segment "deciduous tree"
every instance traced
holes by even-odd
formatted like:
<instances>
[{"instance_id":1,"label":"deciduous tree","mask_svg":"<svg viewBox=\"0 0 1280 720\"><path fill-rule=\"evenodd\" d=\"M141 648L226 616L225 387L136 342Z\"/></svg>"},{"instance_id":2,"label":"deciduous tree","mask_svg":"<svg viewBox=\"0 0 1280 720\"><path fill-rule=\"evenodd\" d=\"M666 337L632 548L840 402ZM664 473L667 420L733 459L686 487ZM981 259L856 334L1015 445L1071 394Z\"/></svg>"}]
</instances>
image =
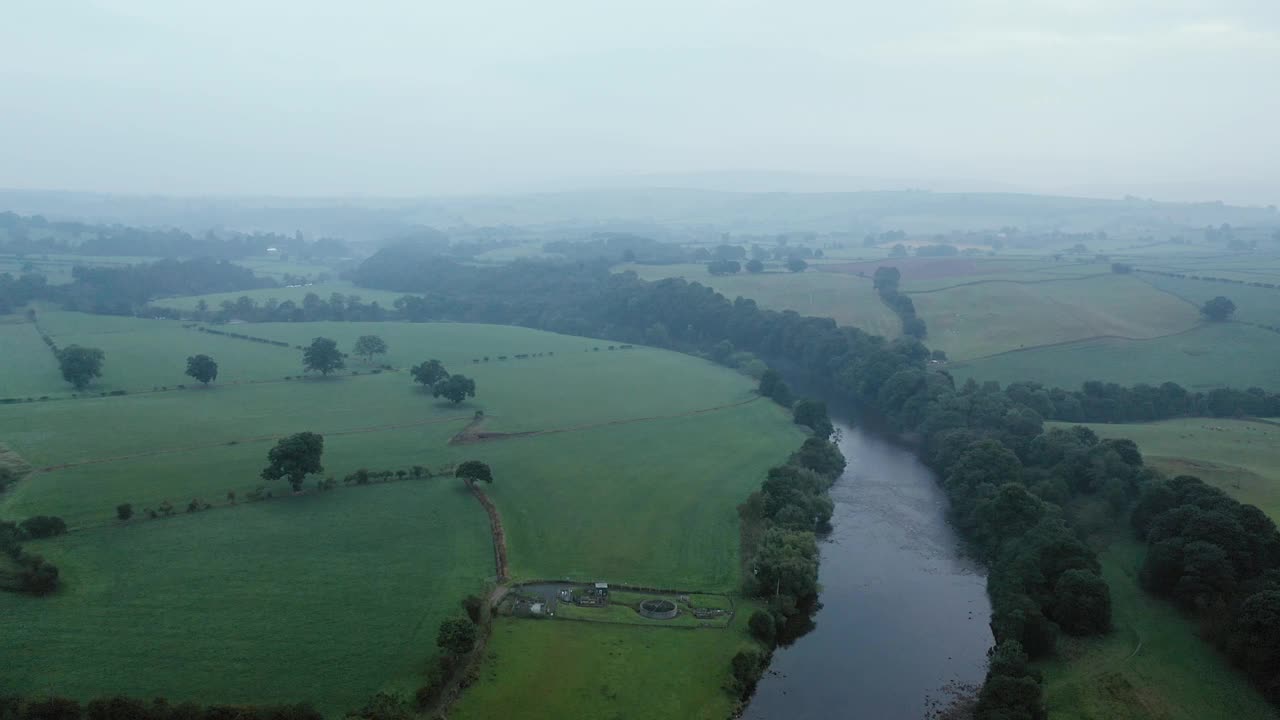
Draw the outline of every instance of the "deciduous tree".
<instances>
[{"instance_id":1,"label":"deciduous tree","mask_svg":"<svg viewBox=\"0 0 1280 720\"><path fill-rule=\"evenodd\" d=\"M455 477L462 478L469 486L475 482L480 481L492 484L493 480L491 468L486 464L477 460L469 460L460 464L455 471Z\"/></svg>"},{"instance_id":2,"label":"deciduous tree","mask_svg":"<svg viewBox=\"0 0 1280 720\"><path fill-rule=\"evenodd\" d=\"M261 477L266 480L273 480L287 478L295 492L300 492L305 475L322 472L321 458L323 451L323 436L310 432L301 432L282 439L268 453L268 465L261 473Z\"/></svg>"},{"instance_id":3,"label":"deciduous tree","mask_svg":"<svg viewBox=\"0 0 1280 720\"><path fill-rule=\"evenodd\" d=\"M100 349L71 345L58 351L57 355L62 376L78 390L83 390L96 378L101 376L101 370L106 354Z\"/></svg>"},{"instance_id":4,"label":"deciduous tree","mask_svg":"<svg viewBox=\"0 0 1280 720\"><path fill-rule=\"evenodd\" d=\"M371 362L374 355L382 354L386 354L388 350L388 346L384 340L378 336L374 335L362 335L356 341L353 351L356 355L364 358L366 362Z\"/></svg>"},{"instance_id":5,"label":"deciduous tree","mask_svg":"<svg viewBox=\"0 0 1280 720\"><path fill-rule=\"evenodd\" d=\"M426 386L430 387L450 376L449 375L442 363L436 359L431 359L411 368L410 373L416 383L420 383Z\"/></svg>"},{"instance_id":6,"label":"deciduous tree","mask_svg":"<svg viewBox=\"0 0 1280 720\"><path fill-rule=\"evenodd\" d=\"M203 354L187 357L187 366L185 374L193 378L207 386L208 383L216 379L218 372L218 365L210 356Z\"/></svg>"},{"instance_id":7,"label":"deciduous tree","mask_svg":"<svg viewBox=\"0 0 1280 720\"><path fill-rule=\"evenodd\" d=\"M438 382L432 388L433 397L444 397L454 404L459 404L468 397L475 397L475 381L460 374L454 374L445 379Z\"/></svg>"},{"instance_id":8,"label":"deciduous tree","mask_svg":"<svg viewBox=\"0 0 1280 720\"><path fill-rule=\"evenodd\" d=\"M317 371L326 376L330 373L345 367L345 362L335 340L317 336L304 351L304 367L306 371Z\"/></svg>"}]
</instances>

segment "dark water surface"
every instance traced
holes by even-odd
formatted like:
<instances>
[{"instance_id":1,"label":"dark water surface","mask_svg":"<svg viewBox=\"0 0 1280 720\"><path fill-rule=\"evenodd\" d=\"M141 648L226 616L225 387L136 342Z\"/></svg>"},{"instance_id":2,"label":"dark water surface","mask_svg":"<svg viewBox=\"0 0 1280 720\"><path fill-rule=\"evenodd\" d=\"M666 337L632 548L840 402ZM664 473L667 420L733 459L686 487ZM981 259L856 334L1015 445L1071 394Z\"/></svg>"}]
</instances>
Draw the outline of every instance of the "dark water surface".
<instances>
[{"instance_id":1,"label":"dark water surface","mask_svg":"<svg viewBox=\"0 0 1280 720\"><path fill-rule=\"evenodd\" d=\"M956 537L945 519L946 500L930 472L910 453L850 427L837 425L842 435L840 445L849 465L830 492L835 505L830 537L820 541L823 608L815 615L816 627L790 647L778 649L744 717L753 720L796 720L843 718L878 720L918 719L929 716L952 684L979 682L985 673L986 652L992 642L983 568L963 556Z\"/></svg>"}]
</instances>

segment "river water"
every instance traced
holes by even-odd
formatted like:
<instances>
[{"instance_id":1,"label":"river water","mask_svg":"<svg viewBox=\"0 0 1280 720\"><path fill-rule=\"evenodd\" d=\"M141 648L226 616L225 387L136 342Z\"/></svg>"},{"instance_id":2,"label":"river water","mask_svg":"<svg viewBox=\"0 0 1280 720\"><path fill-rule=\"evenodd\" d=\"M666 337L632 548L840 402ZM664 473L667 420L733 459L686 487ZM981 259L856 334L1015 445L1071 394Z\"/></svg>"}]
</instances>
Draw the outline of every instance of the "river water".
<instances>
[{"instance_id":1,"label":"river water","mask_svg":"<svg viewBox=\"0 0 1280 720\"><path fill-rule=\"evenodd\" d=\"M835 504L830 536L821 540L821 608L815 617L816 627L789 647L778 649L744 716L750 720L797 720L865 717L869 720L917 720L934 714L953 686L979 683L985 674L986 652L992 643L984 569L964 556L955 534L945 520L946 500L930 472L909 452L847 426L837 425L848 469L830 490Z\"/></svg>"}]
</instances>

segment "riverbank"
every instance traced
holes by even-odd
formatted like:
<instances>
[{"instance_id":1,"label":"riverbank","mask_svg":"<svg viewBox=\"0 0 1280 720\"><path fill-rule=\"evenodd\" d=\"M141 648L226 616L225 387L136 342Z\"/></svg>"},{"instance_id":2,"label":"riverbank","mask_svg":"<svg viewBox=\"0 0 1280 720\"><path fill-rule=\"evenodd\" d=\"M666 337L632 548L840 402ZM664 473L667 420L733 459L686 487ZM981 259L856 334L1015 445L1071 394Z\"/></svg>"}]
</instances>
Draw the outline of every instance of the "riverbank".
<instances>
[{"instance_id":1,"label":"riverbank","mask_svg":"<svg viewBox=\"0 0 1280 720\"><path fill-rule=\"evenodd\" d=\"M966 557L958 539L946 520L946 500L932 474L909 452L845 424L837 423L839 446L849 465L829 491L834 504L831 532L820 540L821 609L814 617L815 628L788 647L778 648L743 717L749 720L813 719L843 716L855 707L860 715L891 720L917 720L949 686L981 683L986 670L986 653L992 644L985 572L981 565Z\"/></svg>"}]
</instances>

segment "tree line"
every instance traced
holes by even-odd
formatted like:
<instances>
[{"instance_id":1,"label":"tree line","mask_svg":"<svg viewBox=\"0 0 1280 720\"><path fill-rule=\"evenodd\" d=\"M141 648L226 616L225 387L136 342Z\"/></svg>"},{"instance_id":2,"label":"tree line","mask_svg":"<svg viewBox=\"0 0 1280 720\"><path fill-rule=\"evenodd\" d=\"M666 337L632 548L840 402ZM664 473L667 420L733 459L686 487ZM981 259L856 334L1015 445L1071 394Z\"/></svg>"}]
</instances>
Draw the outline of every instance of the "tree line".
<instances>
[{"instance_id":1,"label":"tree line","mask_svg":"<svg viewBox=\"0 0 1280 720\"><path fill-rule=\"evenodd\" d=\"M899 316L902 326L903 335L923 340L927 333L926 323L918 315L910 297L899 290L901 274L897 267L879 267L873 275L874 287L882 301Z\"/></svg>"},{"instance_id":2,"label":"tree line","mask_svg":"<svg viewBox=\"0 0 1280 720\"><path fill-rule=\"evenodd\" d=\"M0 212L0 248L9 253L22 254L50 253L91 256L180 257L210 257L220 259L233 259L266 254L270 248L282 254L295 254L301 257L342 257L350 252L343 241L331 237L308 241L299 233L292 235L259 232L249 233L222 230L195 235L173 228L144 228L115 224L109 225L70 221L51 221L40 215L24 216L11 212Z\"/></svg>"}]
</instances>

